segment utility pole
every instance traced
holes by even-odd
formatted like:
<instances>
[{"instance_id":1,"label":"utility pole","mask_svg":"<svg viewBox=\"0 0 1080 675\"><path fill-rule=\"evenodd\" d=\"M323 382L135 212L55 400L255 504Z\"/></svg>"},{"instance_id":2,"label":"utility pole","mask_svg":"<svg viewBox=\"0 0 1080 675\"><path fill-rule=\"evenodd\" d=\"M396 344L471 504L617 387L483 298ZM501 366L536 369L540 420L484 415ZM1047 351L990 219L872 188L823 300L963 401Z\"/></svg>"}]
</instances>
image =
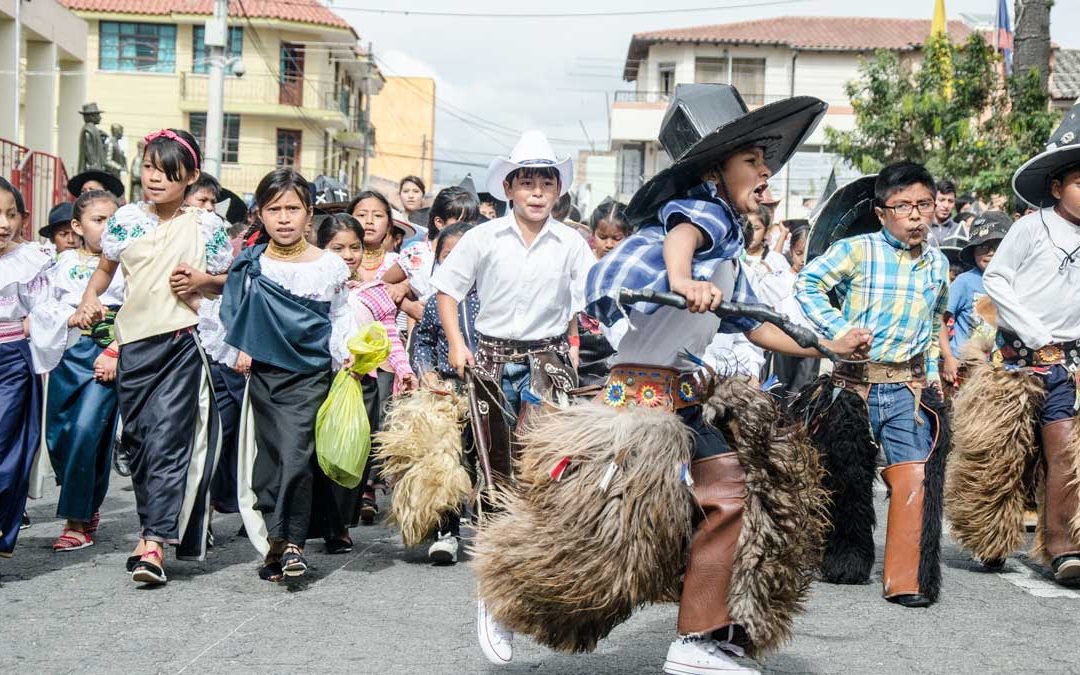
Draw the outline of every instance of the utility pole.
<instances>
[{"instance_id":1,"label":"utility pole","mask_svg":"<svg viewBox=\"0 0 1080 675\"><path fill-rule=\"evenodd\" d=\"M20 143L20 84L22 35L21 14L21 6L22 0L15 0L14 17L14 29L15 33L14 46L13 90L11 99L14 107L13 121L14 125L14 142Z\"/></svg>"},{"instance_id":2,"label":"utility pole","mask_svg":"<svg viewBox=\"0 0 1080 675\"><path fill-rule=\"evenodd\" d=\"M208 101L205 132L204 167L207 172L220 179L223 148L224 106L224 84L226 61L225 52L228 30L227 26L228 0L215 0L214 15L206 24L204 33L209 65L209 82Z\"/></svg>"},{"instance_id":3,"label":"utility pole","mask_svg":"<svg viewBox=\"0 0 1080 675\"><path fill-rule=\"evenodd\" d=\"M362 161L362 177L360 186L362 190L367 185L369 174L369 156L373 149L368 146L371 139L370 124L371 97L373 93L373 74L372 69L373 57L373 43L369 42L366 56L364 81L361 89L364 97L363 106L363 118L360 122L360 130L363 134L364 139Z\"/></svg>"}]
</instances>

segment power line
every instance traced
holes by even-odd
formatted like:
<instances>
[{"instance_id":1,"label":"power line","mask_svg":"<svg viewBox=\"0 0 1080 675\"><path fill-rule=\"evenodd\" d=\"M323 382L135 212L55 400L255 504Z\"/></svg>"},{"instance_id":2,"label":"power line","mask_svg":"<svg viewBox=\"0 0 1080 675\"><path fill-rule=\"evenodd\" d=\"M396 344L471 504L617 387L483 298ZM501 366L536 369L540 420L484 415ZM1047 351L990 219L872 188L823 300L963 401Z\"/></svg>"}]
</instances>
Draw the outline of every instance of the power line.
<instances>
[{"instance_id":1,"label":"power line","mask_svg":"<svg viewBox=\"0 0 1080 675\"><path fill-rule=\"evenodd\" d=\"M593 18L623 16L638 16L708 12L743 8L795 4L804 2L808 0L773 0L762 2L754 2L717 6L640 10L625 10L603 11L536 13L468 12L455 12L435 10L418 10L379 8L346 7L338 6L333 7L334 11L345 11L361 13L406 16L432 17L505 19L552 19L575 18ZM281 4L293 4L286 1Z\"/></svg>"}]
</instances>

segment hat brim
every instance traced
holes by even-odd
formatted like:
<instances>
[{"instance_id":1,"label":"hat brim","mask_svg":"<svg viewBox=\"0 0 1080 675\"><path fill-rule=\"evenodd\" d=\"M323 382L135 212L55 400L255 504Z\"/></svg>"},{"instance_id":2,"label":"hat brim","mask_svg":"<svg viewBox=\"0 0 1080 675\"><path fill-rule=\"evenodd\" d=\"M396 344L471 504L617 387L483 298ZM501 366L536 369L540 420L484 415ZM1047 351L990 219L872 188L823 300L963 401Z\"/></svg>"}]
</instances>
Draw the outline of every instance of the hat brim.
<instances>
[{"instance_id":1,"label":"hat brim","mask_svg":"<svg viewBox=\"0 0 1080 675\"><path fill-rule=\"evenodd\" d=\"M565 158L550 164L524 164L513 162L508 159L499 157L495 159L490 163L486 180L487 191L497 200L509 202L510 200L503 185L508 175L515 170L527 168L534 169L552 167L558 170L560 178L560 197L568 193L573 181L573 166L570 158Z\"/></svg>"},{"instance_id":2,"label":"hat brim","mask_svg":"<svg viewBox=\"0 0 1080 675\"><path fill-rule=\"evenodd\" d=\"M1072 164L1080 163L1080 145L1067 145L1043 152L1024 163L1014 174L1012 184L1014 192L1023 200L1037 207L1051 206L1055 201L1049 193L1050 181L1053 174L1063 168Z\"/></svg>"},{"instance_id":3,"label":"hat brim","mask_svg":"<svg viewBox=\"0 0 1080 675\"><path fill-rule=\"evenodd\" d=\"M874 210L874 187L877 175L868 175L857 179L836 190L821 206L816 214L812 216L806 251L807 262L824 253L834 242L848 237L880 231L881 223Z\"/></svg>"},{"instance_id":4,"label":"hat brim","mask_svg":"<svg viewBox=\"0 0 1080 675\"><path fill-rule=\"evenodd\" d=\"M70 227L71 225L70 221L65 222L51 223L39 229L38 232L39 237L46 239L50 239L55 235L56 231L65 226Z\"/></svg>"},{"instance_id":5,"label":"hat brim","mask_svg":"<svg viewBox=\"0 0 1080 675\"><path fill-rule=\"evenodd\" d=\"M827 110L828 104L814 97L800 96L782 100L760 107L715 130L696 143L668 168L658 173L634 194L625 212L632 226L638 226L654 218L658 208L666 202L683 194L701 181L701 174L731 153L745 147L763 147L766 165L774 175L782 168L802 143L815 129Z\"/></svg>"},{"instance_id":6,"label":"hat brim","mask_svg":"<svg viewBox=\"0 0 1080 675\"><path fill-rule=\"evenodd\" d=\"M960 250L959 259L962 263L970 267L975 267L974 252L977 247L992 241L996 241L1001 242L1004 238L1004 234L988 234L988 235L971 240L964 248Z\"/></svg>"},{"instance_id":7,"label":"hat brim","mask_svg":"<svg viewBox=\"0 0 1080 675\"><path fill-rule=\"evenodd\" d=\"M82 189L86 182L93 180L102 184L107 191L111 193L119 199L124 198L124 186L122 182L114 176L106 172L95 170L91 170L76 175L69 180L66 187L68 192L76 199L80 196Z\"/></svg>"},{"instance_id":8,"label":"hat brim","mask_svg":"<svg viewBox=\"0 0 1080 675\"><path fill-rule=\"evenodd\" d=\"M396 219L391 219L391 226L401 230L404 234L406 239L413 237L417 234L417 230L410 222Z\"/></svg>"}]
</instances>

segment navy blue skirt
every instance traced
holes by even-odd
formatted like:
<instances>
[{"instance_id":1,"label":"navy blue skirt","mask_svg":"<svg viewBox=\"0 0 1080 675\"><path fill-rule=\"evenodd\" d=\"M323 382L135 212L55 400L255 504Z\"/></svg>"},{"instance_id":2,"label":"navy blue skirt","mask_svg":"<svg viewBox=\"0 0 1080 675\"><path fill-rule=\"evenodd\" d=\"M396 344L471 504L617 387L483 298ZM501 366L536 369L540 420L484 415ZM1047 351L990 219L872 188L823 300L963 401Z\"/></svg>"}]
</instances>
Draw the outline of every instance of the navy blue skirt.
<instances>
[{"instance_id":1,"label":"navy blue skirt","mask_svg":"<svg viewBox=\"0 0 1080 675\"><path fill-rule=\"evenodd\" d=\"M41 377L34 374L28 341L0 344L0 412L0 476L0 556L7 557L11 555L16 543L29 489L29 479L36 452L40 443L42 395Z\"/></svg>"}]
</instances>

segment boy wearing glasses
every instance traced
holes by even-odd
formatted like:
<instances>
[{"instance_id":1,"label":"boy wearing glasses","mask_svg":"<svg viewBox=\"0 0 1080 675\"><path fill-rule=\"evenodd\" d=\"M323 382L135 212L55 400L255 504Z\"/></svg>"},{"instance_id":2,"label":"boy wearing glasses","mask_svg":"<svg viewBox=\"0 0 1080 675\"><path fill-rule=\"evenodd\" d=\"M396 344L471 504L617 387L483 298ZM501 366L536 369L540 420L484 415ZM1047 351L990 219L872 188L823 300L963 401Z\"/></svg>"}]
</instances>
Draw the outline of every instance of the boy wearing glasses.
<instances>
[{"instance_id":1,"label":"boy wearing glasses","mask_svg":"<svg viewBox=\"0 0 1080 675\"><path fill-rule=\"evenodd\" d=\"M1080 448L1075 421L1079 404L1076 381L1080 372L1080 103L1065 118L1051 138L1046 150L1025 163L1013 176L1013 188L1019 198L1039 209L1016 220L1001 242L983 277L983 284L997 311L998 344L989 362L975 367L955 400L957 457L950 464L945 503L958 541L989 569L998 569L1024 541L1023 512L1027 495L1038 495L1038 517L1032 557L1050 566L1056 582L1070 587L1080 584L1080 509L1077 493Z\"/></svg>"},{"instance_id":2,"label":"boy wearing glasses","mask_svg":"<svg viewBox=\"0 0 1080 675\"><path fill-rule=\"evenodd\" d=\"M807 263L796 280L795 294L807 318L829 339L837 339L859 327L872 332L868 362L839 364L832 373L803 395L799 405L805 407L813 440L822 454L827 474L826 483L833 495L832 520L823 566L823 579L835 583L867 583L874 560L872 486L879 446L888 462L881 475L891 490L883 581L885 598L906 607L925 607L936 600L940 584L939 550L942 478L948 426L940 400L938 368L939 334L948 299L948 260L942 252L928 243L929 225L935 210L935 182L922 165L902 161L884 168L873 183L873 214L869 214L869 195L851 210L862 208L868 221L880 221L880 230L836 241L820 256ZM828 294L834 291L840 302L834 307Z\"/></svg>"}]
</instances>

